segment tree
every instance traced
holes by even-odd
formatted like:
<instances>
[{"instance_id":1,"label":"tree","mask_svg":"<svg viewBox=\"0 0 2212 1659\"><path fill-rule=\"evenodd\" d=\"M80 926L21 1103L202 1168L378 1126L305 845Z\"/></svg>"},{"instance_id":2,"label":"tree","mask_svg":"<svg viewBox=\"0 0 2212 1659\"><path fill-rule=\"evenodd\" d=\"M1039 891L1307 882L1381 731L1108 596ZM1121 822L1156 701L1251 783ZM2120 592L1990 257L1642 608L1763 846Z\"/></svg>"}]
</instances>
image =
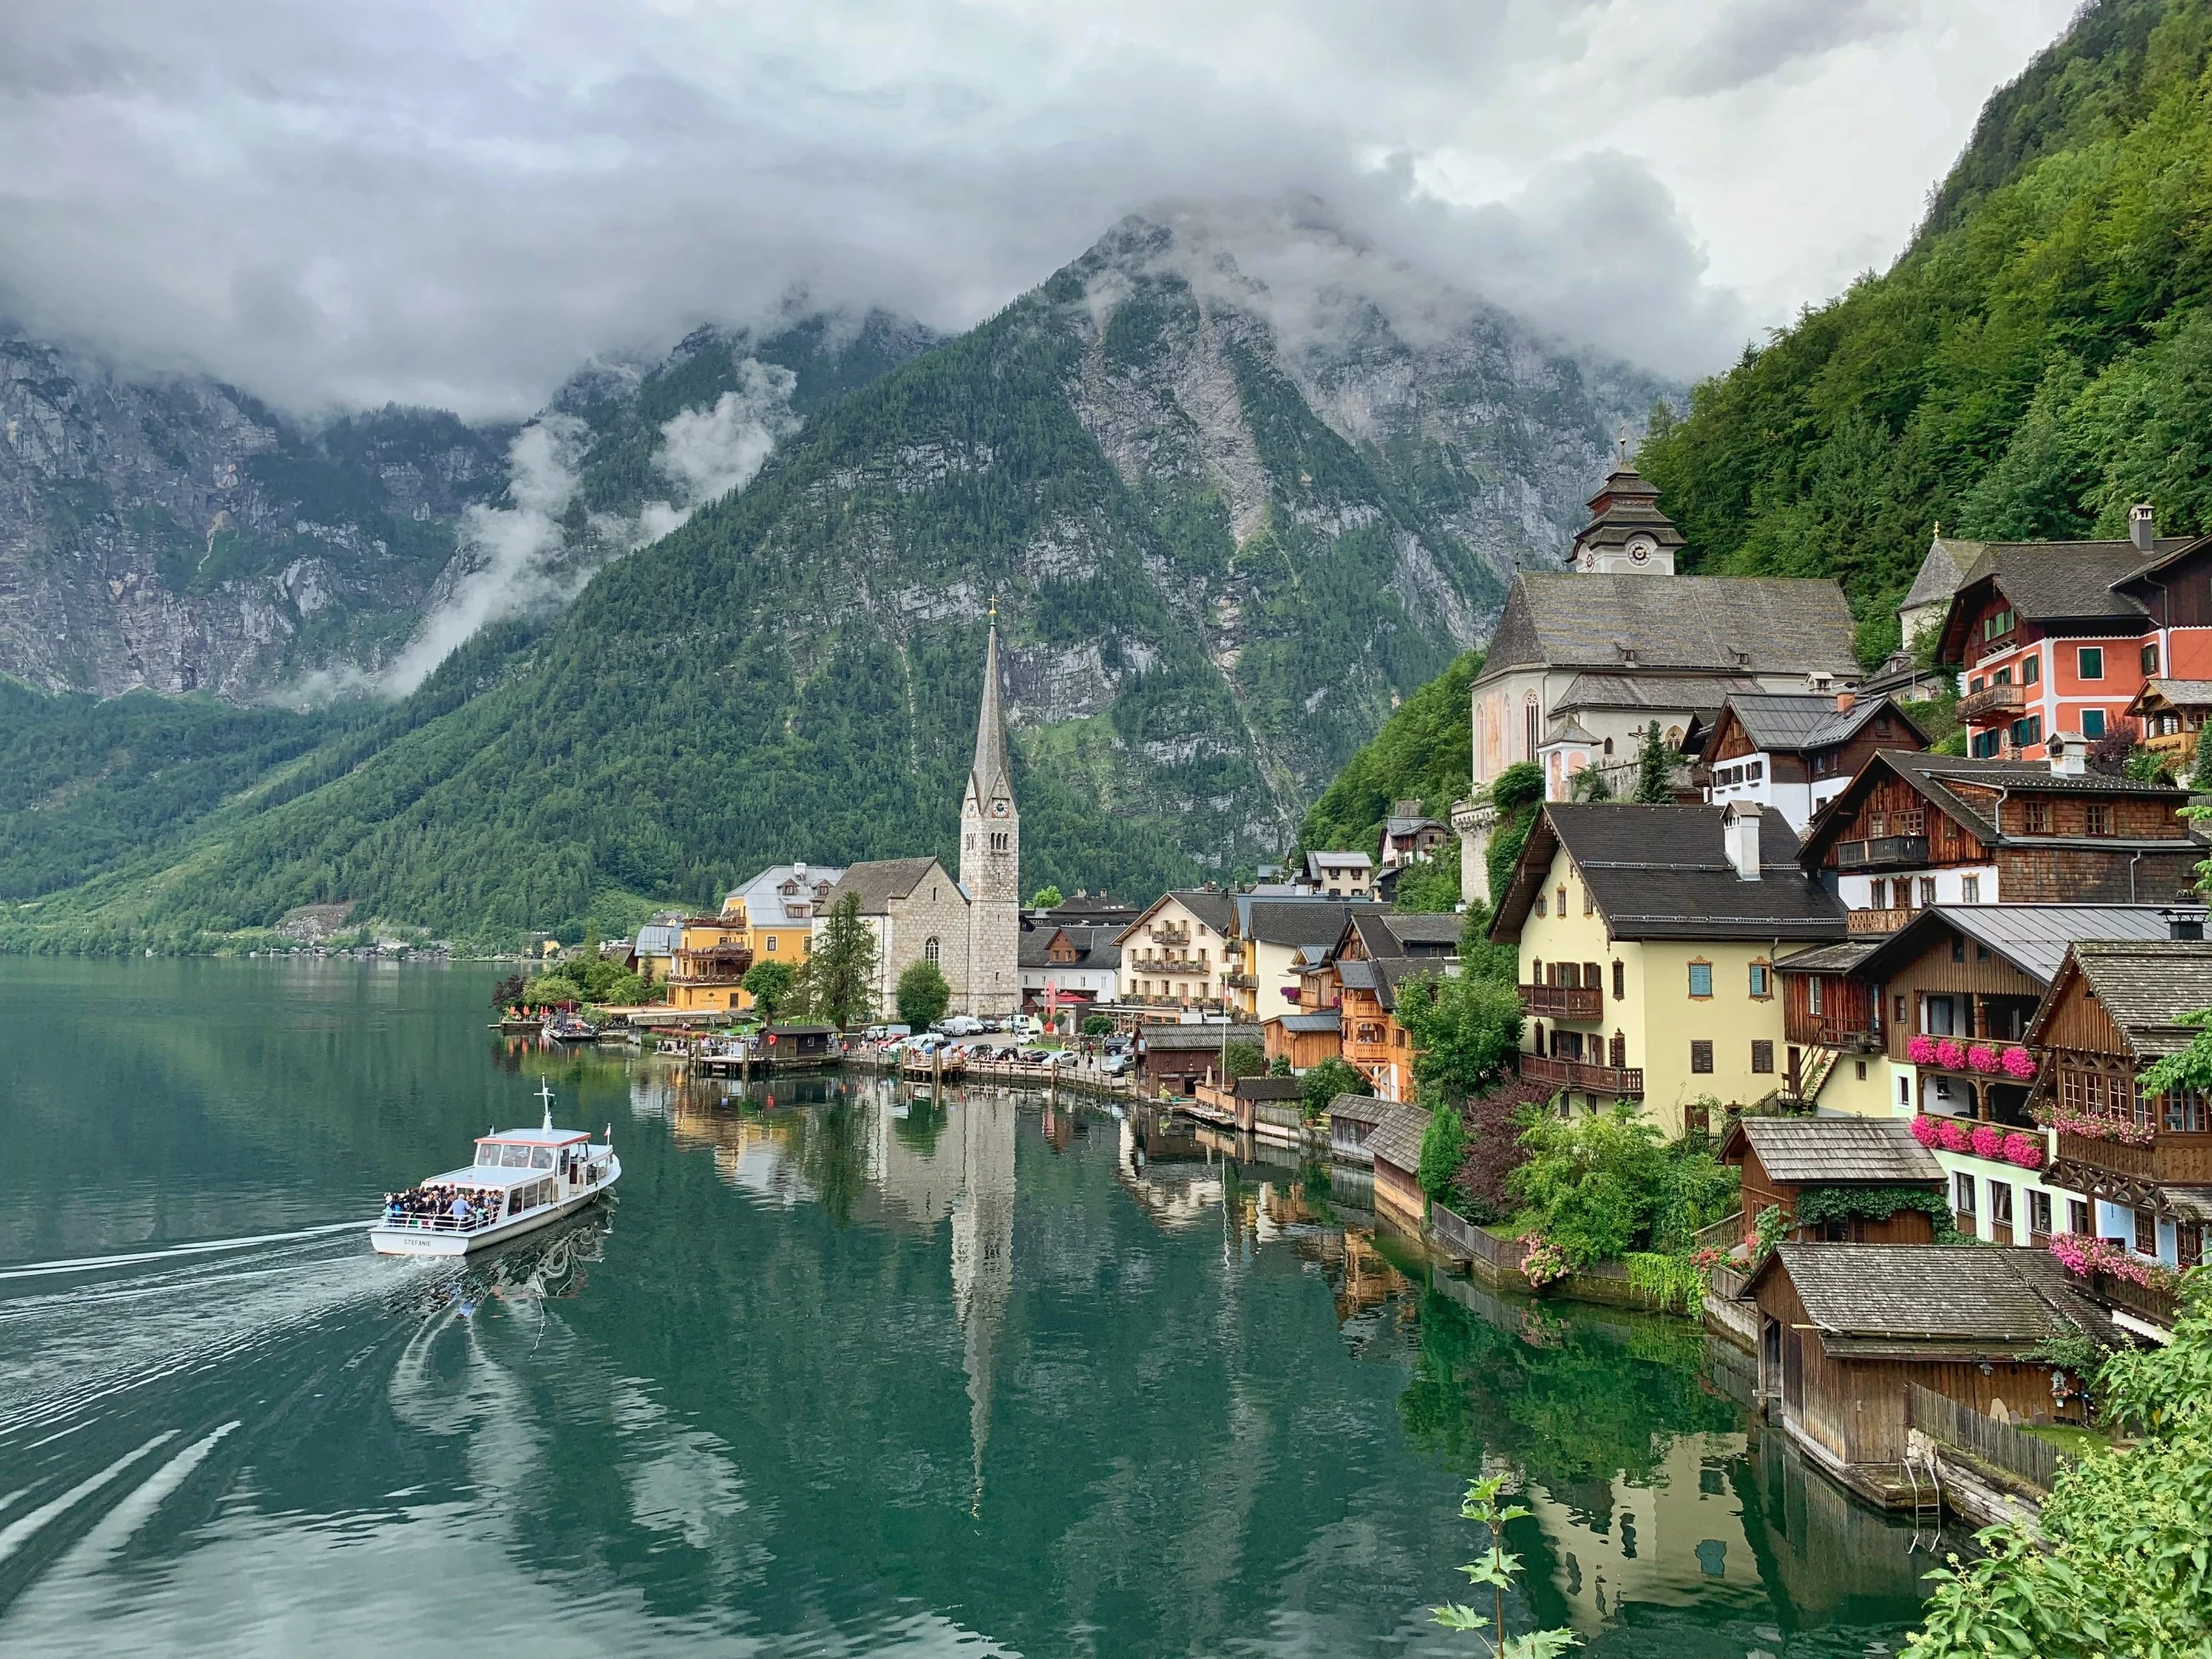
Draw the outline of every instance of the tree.
<instances>
[{"instance_id":1,"label":"tree","mask_svg":"<svg viewBox=\"0 0 2212 1659\"><path fill-rule=\"evenodd\" d=\"M1274 1077L1288 1077L1293 1075L1293 1069L1287 1055L1279 1054L1268 1064L1267 1075Z\"/></svg>"},{"instance_id":2,"label":"tree","mask_svg":"<svg viewBox=\"0 0 2212 1659\"><path fill-rule=\"evenodd\" d=\"M2192 769L2189 779L2189 785L2192 791L2199 793L2212 792L2212 721L2209 721L2202 727L2195 747Z\"/></svg>"},{"instance_id":3,"label":"tree","mask_svg":"<svg viewBox=\"0 0 2212 1659\"><path fill-rule=\"evenodd\" d=\"M831 906L805 971L807 998L816 1016L842 1027L877 1012L873 981L878 959L875 937L860 916L859 895L849 891Z\"/></svg>"},{"instance_id":4,"label":"tree","mask_svg":"<svg viewBox=\"0 0 2212 1659\"><path fill-rule=\"evenodd\" d=\"M1054 908L1064 902L1062 890L1055 884L1048 884L1033 894L1030 902L1030 908L1047 909Z\"/></svg>"},{"instance_id":5,"label":"tree","mask_svg":"<svg viewBox=\"0 0 2212 1659\"><path fill-rule=\"evenodd\" d=\"M1626 1102L1609 1111L1571 1121L1534 1109L1522 1115L1522 1144L1526 1159L1506 1177L1505 1187L1524 1206L1519 1224L1540 1232L1577 1267L1619 1258L1634 1249L1676 1252L1687 1248L1696 1231L1727 1214L1736 1200L1735 1172L1720 1165L1701 1136L1667 1144L1656 1126L1641 1119Z\"/></svg>"},{"instance_id":6,"label":"tree","mask_svg":"<svg viewBox=\"0 0 2212 1659\"><path fill-rule=\"evenodd\" d=\"M1456 847L1447 843L1447 849L1438 855L1412 860L1397 872L1394 896L1394 908L1401 913L1437 914L1452 912L1462 900L1460 862Z\"/></svg>"},{"instance_id":7,"label":"tree","mask_svg":"<svg viewBox=\"0 0 2212 1659\"><path fill-rule=\"evenodd\" d=\"M2204 1540L2204 1516L2212 1511L2212 1269L2200 1267L2185 1275L2171 1343L2113 1354L2096 1374L2104 1420L2140 1437L2137 1443L2063 1465L2039 1516L2040 1540L2014 1524L1990 1528L1978 1535L1984 1553L1968 1565L1952 1555L1927 1607L1927 1624L1910 1639L1904 1659L1978 1659L1994 1653L2033 1654L2040 1659L2094 1659L2106 1656L2212 1652L2212 1579Z\"/></svg>"},{"instance_id":8,"label":"tree","mask_svg":"<svg viewBox=\"0 0 2212 1659\"><path fill-rule=\"evenodd\" d=\"M1239 1039L1227 1042L1223 1052L1222 1064L1224 1078L1234 1079L1261 1075L1267 1070L1267 1060L1264 1048L1261 1042L1249 1039Z\"/></svg>"},{"instance_id":9,"label":"tree","mask_svg":"<svg viewBox=\"0 0 2212 1659\"><path fill-rule=\"evenodd\" d=\"M1575 773L1571 790L1571 799L1578 802L1604 802L1613 799L1611 788L1607 782L1603 770L1597 766L1586 766Z\"/></svg>"},{"instance_id":10,"label":"tree","mask_svg":"<svg viewBox=\"0 0 2212 1659\"><path fill-rule=\"evenodd\" d=\"M1428 1124L1425 1129L1419 1158L1417 1179L1423 1191L1432 1202L1447 1202L1454 1194L1454 1182L1465 1153L1465 1128L1457 1104L1438 1098L1432 1106Z\"/></svg>"},{"instance_id":11,"label":"tree","mask_svg":"<svg viewBox=\"0 0 2212 1659\"><path fill-rule=\"evenodd\" d=\"M1309 1121L1317 1121L1337 1096L1347 1094L1370 1097L1375 1091L1367 1078L1340 1056L1332 1055L1306 1070L1300 1079L1300 1095L1303 1115Z\"/></svg>"},{"instance_id":12,"label":"tree","mask_svg":"<svg viewBox=\"0 0 2212 1659\"><path fill-rule=\"evenodd\" d=\"M1413 1073L1416 1082L1429 1094L1455 1101L1472 1096L1502 1078L1517 1049L1522 1030L1522 1011L1517 991L1512 982L1469 970L1464 965L1457 975L1425 975L1403 982L1399 989L1395 1017L1408 1033L1414 1048Z\"/></svg>"},{"instance_id":13,"label":"tree","mask_svg":"<svg viewBox=\"0 0 2212 1659\"><path fill-rule=\"evenodd\" d=\"M1506 766L1491 783L1488 798L1497 814L1486 858L1491 892L1494 900L1504 896L1545 794L1545 781L1540 767L1526 761Z\"/></svg>"},{"instance_id":14,"label":"tree","mask_svg":"<svg viewBox=\"0 0 2212 1659\"><path fill-rule=\"evenodd\" d=\"M1667 804L1672 800L1671 783L1674 760L1668 750L1658 722L1655 720L1649 724L1641 737L1637 760L1637 779L1633 799L1639 804Z\"/></svg>"},{"instance_id":15,"label":"tree","mask_svg":"<svg viewBox=\"0 0 2212 1659\"><path fill-rule=\"evenodd\" d=\"M1110 1035L1115 1028L1112 1018L1103 1014L1094 1013L1085 1017L1083 1024L1083 1031L1085 1035L1096 1037L1101 1037Z\"/></svg>"},{"instance_id":16,"label":"tree","mask_svg":"<svg viewBox=\"0 0 2212 1659\"><path fill-rule=\"evenodd\" d=\"M741 988L753 998L753 1006L763 1024L773 1022L777 1010L790 1001L799 971L784 961L762 960L753 964L740 981Z\"/></svg>"},{"instance_id":17,"label":"tree","mask_svg":"<svg viewBox=\"0 0 2212 1659\"><path fill-rule=\"evenodd\" d=\"M2087 759L2087 769L2094 774L2114 777L2124 776L2137 743L2139 733L2135 723L2124 719L2111 722L2101 735L2089 741Z\"/></svg>"},{"instance_id":18,"label":"tree","mask_svg":"<svg viewBox=\"0 0 2212 1659\"><path fill-rule=\"evenodd\" d=\"M951 987L937 964L924 959L910 964L900 975L894 995L899 1019L918 1031L942 1018L950 1000Z\"/></svg>"}]
</instances>

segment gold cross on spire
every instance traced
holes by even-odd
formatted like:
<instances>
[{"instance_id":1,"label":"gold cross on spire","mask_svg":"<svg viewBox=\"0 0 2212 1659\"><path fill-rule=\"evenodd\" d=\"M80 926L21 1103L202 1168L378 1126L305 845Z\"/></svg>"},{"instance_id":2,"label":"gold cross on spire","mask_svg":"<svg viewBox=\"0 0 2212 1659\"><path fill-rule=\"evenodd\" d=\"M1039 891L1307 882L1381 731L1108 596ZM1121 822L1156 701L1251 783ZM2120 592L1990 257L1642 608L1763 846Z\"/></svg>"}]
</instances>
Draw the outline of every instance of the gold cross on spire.
<instances>
[{"instance_id":1,"label":"gold cross on spire","mask_svg":"<svg viewBox=\"0 0 2212 1659\"><path fill-rule=\"evenodd\" d=\"M991 621L995 622L997 605L997 596L995 592L990 599L988 611Z\"/></svg>"}]
</instances>

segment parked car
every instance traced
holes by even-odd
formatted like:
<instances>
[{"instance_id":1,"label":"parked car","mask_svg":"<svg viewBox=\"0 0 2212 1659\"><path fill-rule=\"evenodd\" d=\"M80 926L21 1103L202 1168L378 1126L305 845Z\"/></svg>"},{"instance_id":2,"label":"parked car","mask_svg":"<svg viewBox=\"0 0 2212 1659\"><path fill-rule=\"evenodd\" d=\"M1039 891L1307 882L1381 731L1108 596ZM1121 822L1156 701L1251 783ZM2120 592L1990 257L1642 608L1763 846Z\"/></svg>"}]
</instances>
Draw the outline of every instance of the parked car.
<instances>
[{"instance_id":1,"label":"parked car","mask_svg":"<svg viewBox=\"0 0 2212 1659\"><path fill-rule=\"evenodd\" d=\"M936 1023L932 1029L944 1035L959 1037L973 1036L983 1033L988 1028L982 1020L971 1015L960 1014L949 1017Z\"/></svg>"},{"instance_id":2,"label":"parked car","mask_svg":"<svg viewBox=\"0 0 2212 1659\"><path fill-rule=\"evenodd\" d=\"M866 1040L878 1042L909 1036L913 1033L910 1025L900 1022L872 1025L863 1033Z\"/></svg>"},{"instance_id":3,"label":"parked car","mask_svg":"<svg viewBox=\"0 0 2212 1659\"><path fill-rule=\"evenodd\" d=\"M1134 1065L1133 1056L1126 1050L1107 1054L1101 1060L1097 1069L1101 1074L1109 1077L1117 1077L1126 1074Z\"/></svg>"},{"instance_id":4,"label":"parked car","mask_svg":"<svg viewBox=\"0 0 2212 1659\"><path fill-rule=\"evenodd\" d=\"M1024 1063L1039 1066L1057 1064L1058 1056L1055 1052L1033 1048L1020 1051L1019 1059Z\"/></svg>"}]
</instances>

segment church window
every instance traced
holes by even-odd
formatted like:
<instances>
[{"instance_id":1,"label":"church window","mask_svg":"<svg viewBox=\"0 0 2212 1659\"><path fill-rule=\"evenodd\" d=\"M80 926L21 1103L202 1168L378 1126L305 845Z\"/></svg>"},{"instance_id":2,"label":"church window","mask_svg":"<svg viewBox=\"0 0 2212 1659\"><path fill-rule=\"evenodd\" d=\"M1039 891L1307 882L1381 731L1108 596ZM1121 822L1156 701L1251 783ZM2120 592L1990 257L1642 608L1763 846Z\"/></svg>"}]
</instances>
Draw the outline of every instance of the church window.
<instances>
[{"instance_id":1,"label":"church window","mask_svg":"<svg viewBox=\"0 0 2212 1659\"><path fill-rule=\"evenodd\" d=\"M1524 729L1525 758L1533 760L1536 757L1540 744L1540 717L1539 708L1534 693L1530 693L1524 704Z\"/></svg>"},{"instance_id":2,"label":"church window","mask_svg":"<svg viewBox=\"0 0 2212 1659\"><path fill-rule=\"evenodd\" d=\"M932 935L926 941L923 952L924 960L933 966L941 962L941 947L939 939Z\"/></svg>"}]
</instances>

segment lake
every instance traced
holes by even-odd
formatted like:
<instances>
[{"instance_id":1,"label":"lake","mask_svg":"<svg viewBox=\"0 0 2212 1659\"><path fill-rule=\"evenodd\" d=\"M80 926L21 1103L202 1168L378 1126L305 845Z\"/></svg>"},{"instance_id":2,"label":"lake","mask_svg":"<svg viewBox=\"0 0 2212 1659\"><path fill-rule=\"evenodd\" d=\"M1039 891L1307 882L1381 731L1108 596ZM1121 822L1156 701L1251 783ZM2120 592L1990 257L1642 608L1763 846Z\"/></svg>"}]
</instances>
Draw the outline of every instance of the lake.
<instances>
[{"instance_id":1,"label":"lake","mask_svg":"<svg viewBox=\"0 0 2212 1659\"><path fill-rule=\"evenodd\" d=\"M1893 1652L1918 1607L1914 1534L1812 1475L1748 1420L1740 1373L1681 1322L1491 1297L1375 1228L1360 1184L1073 1101L976 1088L932 1106L876 1079L821 1075L744 1094L619 1052L551 1055L486 1030L493 970L325 962L1 960L0 1148L0 1653L44 1654L902 1654L1364 1656L1481 1652L1429 1621L1481 1542L1456 1506L1471 1473L1510 1472L1534 1514L1510 1530L1528 1568L1515 1618L1572 1623L1601 1656L1858 1656ZM542 1079L563 1125L611 1128L626 1173L604 1212L465 1267L374 1257L360 1231L384 1191L467 1160L471 1135L538 1120Z\"/></svg>"}]
</instances>

